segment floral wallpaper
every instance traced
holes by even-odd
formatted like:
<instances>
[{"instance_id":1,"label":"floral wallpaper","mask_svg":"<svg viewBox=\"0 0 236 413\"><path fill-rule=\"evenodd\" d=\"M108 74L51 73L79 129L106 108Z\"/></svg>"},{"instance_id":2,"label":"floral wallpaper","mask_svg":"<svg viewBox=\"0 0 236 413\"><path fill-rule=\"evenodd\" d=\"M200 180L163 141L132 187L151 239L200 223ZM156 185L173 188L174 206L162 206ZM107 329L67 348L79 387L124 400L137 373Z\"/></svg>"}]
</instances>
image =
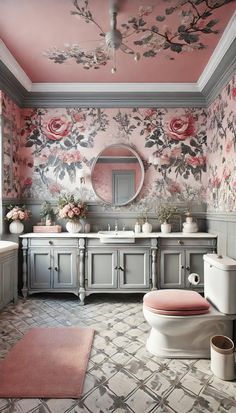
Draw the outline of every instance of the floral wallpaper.
<instances>
[{"instance_id":1,"label":"floral wallpaper","mask_svg":"<svg viewBox=\"0 0 236 413\"><path fill-rule=\"evenodd\" d=\"M4 139L3 140L3 196L10 198L18 198L20 195L22 183L20 181L20 142L21 120L21 113L19 108L7 95L0 91L0 111L2 126L1 128Z\"/></svg>"},{"instance_id":2,"label":"floral wallpaper","mask_svg":"<svg viewBox=\"0 0 236 413\"><path fill-rule=\"evenodd\" d=\"M207 125L208 133L208 139L207 143L208 149L208 157L207 161L208 167L207 196L208 210L213 211L231 212L236 212L236 74L222 91L209 108L208 113L208 121Z\"/></svg>"},{"instance_id":3,"label":"floral wallpaper","mask_svg":"<svg viewBox=\"0 0 236 413\"><path fill-rule=\"evenodd\" d=\"M56 199L61 192L70 190L80 194L86 200L97 201L96 197L91 184L91 168L94 160L98 153L110 144L119 143L124 143L136 149L144 162L146 172L143 189L137 201L140 205L144 203L150 205L152 201L156 203L159 199L173 201L203 201L206 176L206 134L207 114L205 110L197 109L98 109L65 108L61 109L23 109L22 114L21 147L21 196L36 199ZM85 183L80 182L81 170L85 173Z\"/></svg>"},{"instance_id":4,"label":"floral wallpaper","mask_svg":"<svg viewBox=\"0 0 236 413\"><path fill-rule=\"evenodd\" d=\"M127 109L68 108L52 109L21 109L3 93L1 93L0 113L3 124L3 150L4 154L3 187L3 197L8 198L28 198L36 200L49 199L56 200L61 193L74 192L87 201L99 201L94 193L91 181L91 169L95 158L108 145L116 143L124 143L134 148L139 154L144 162L145 176L143 188L135 203L127 208L137 209L151 206L161 201L192 203L193 202L203 203L207 201L208 211L236 212L236 76L234 76L207 110L187 108L171 109L147 109L143 108ZM85 179L81 179L82 170Z\"/></svg>"}]
</instances>

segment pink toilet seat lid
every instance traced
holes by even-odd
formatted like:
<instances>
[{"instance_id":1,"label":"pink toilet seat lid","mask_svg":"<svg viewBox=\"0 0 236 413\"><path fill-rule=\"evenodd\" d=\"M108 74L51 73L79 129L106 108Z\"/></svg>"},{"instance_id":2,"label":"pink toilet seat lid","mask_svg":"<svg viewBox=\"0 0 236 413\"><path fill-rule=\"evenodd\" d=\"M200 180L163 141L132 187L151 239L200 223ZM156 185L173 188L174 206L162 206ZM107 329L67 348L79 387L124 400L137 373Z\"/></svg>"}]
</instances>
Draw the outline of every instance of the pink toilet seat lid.
<instances>
[{"instance_id":1,"label":"pink toilet seat lid","mask_svg":"<svg viewBox=\"0 0 236 413\"><path fill-rule=\"evenodd\" d=\"M198 293L194 291L182 290L160 290L156 291L153 291L146 294L143 299L145 308L147 306L149 310L154 312L158 314L169 315L198 315L207 313L209 311L210 305L207 300Z\"/></svg>"}]
</instances>

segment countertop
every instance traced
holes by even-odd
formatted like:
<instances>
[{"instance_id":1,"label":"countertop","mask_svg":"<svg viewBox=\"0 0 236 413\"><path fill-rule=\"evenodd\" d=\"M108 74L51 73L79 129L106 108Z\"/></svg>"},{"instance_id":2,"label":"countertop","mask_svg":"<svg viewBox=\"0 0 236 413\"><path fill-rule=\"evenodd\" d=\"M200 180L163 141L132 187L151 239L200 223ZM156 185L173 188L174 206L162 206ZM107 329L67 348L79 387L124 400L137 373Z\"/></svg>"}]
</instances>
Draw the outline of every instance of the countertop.
<instances>
[{"instance_id":1,"label":"countertop","mask_svg":"<svg viewBox=\"0 0 236 413\"><path fill-rule=\"evenodd\" d=\"M175 232L168 233L156 232L152 232L147 234L143 233L134 234L134 238L216 238L216 235L210 233L202 232L191 233ZM62 232L60 233L27 233L20 236L20 238L97 238L99 239L100 237L98 233L74 233Z\"/></svg>"}]
</instances>

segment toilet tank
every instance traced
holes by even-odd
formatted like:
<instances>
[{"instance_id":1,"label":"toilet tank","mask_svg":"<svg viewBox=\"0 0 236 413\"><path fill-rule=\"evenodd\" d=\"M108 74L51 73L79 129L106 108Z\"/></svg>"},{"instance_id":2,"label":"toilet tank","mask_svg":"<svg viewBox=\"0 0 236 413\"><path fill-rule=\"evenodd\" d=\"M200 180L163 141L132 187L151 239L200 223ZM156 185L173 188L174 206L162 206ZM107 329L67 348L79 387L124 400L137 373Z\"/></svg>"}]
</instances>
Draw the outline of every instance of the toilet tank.
<instances>
[{"instance_id":1,"label":"toilet tank","mask_svg":"<svg viewBox=\"0 0 236 413\"><path fill-rule=\"evenodd\" d=\"M210 302L221 312L225 314L236 314L236 260L228 257L215 254L207 254L203 256L204 262L204 295L206 299Z\"/></svg>"}]
</instances>

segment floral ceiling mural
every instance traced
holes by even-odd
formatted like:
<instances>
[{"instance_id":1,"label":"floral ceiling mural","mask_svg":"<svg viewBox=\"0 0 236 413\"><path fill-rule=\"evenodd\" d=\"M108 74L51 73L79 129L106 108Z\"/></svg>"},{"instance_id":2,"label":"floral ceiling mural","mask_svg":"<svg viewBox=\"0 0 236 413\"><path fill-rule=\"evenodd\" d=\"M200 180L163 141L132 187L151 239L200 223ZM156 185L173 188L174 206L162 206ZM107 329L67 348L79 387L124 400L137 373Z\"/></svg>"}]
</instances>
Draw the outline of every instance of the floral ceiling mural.
<instances>
[{"instance_id":1,"label":"floral ceiling mural","mask_svg":"<svg viewBox=\"0 0 236 413\"><path fill-rule=\"evenodd\" d=\"M67 44L62 48L54 46L45 51L45 56L49 59L58 64L62 64L72 60L86 69L98 69L107 64L107 62L113 58L109 44L115 38L118 43L116 48L127 54L133 54L138 61L140 57L147 58L153 58L159 56L160 52L165 53L166 57L171 60L175 59L176 54L191 52L195 50L204 50L207 46L206 37L214 35L219 33L218 25L219 21L215 16L215 11L233 0L221 0L217 1L205 0L174 0L164 3L164 8L159 4L160 11L153 6L140 6L137 11L136 15L131 16L121 23L118 30L116 23L111 24L111 31L107 32L102 26L101 22L98 21L96 15L92 10L89 0L73 0L73 8L67 12L79 19L79 24L83 23L95 26L97 29L97 39L93 38L93 42L99 40L94 49L87 50L83 40L79 43Z\"/></svg>"},{"instance_id":2,"label":"floral ceiling mural","mask_svg":"<svg viewBox=\"0 0 236 413\"><path fill-rule=\"evenodd\" d=\"M207 193L208 209L212 211L236 211L236 77L235 75L210 107L208 111L208 184Z\"/></svg>"}]
</instances>

